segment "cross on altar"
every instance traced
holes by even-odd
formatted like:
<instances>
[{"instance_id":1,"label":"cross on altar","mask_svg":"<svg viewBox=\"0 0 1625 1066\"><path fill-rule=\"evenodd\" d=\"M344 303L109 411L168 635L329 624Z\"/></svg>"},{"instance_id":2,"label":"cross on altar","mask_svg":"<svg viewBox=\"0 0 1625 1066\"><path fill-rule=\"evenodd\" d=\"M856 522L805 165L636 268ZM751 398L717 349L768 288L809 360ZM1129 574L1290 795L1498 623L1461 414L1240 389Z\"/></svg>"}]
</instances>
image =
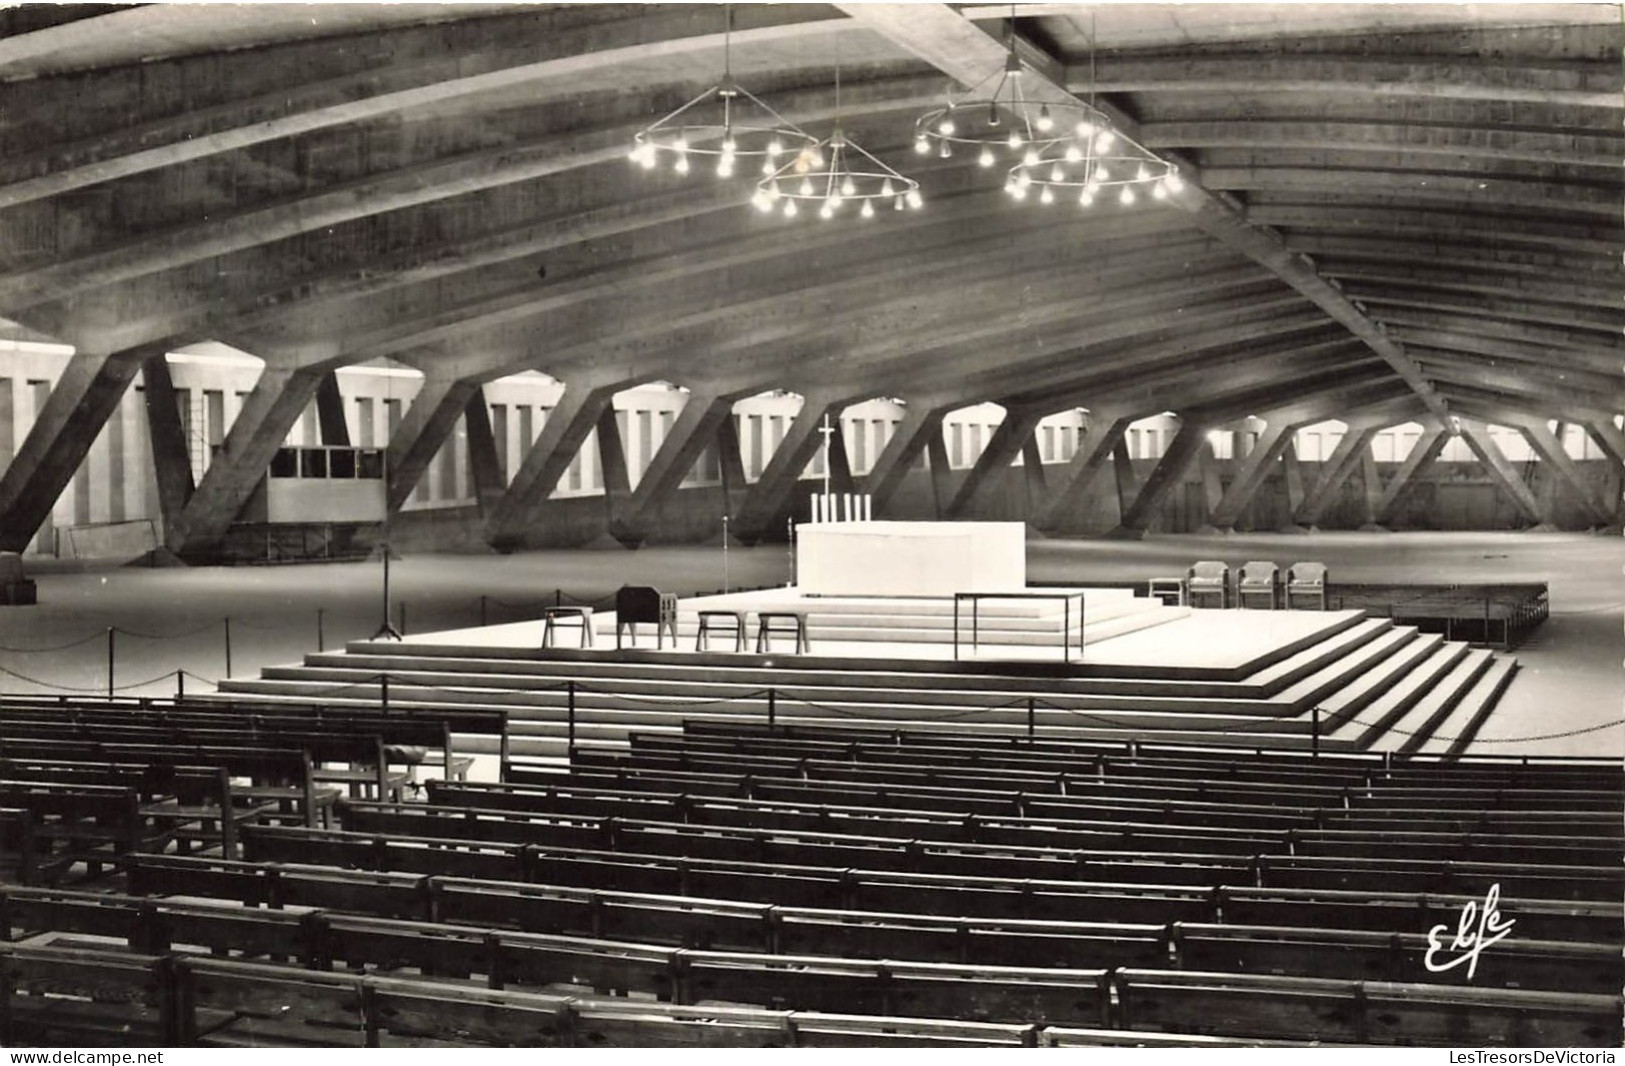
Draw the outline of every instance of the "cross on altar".
<instances>
[{"instance_id":1,"label":"cross on altar","mask_svg":"<svg viewBox=\"0 0 1625 1066\"><path fill-rule=\"evenodd\" d=\"M827 411L823 417L823 422L819 431L823 437L823 496L827 502L830 498L831 454L830 456L831 435L836 431L832 424Z\"/></svg>"}]
</instances>

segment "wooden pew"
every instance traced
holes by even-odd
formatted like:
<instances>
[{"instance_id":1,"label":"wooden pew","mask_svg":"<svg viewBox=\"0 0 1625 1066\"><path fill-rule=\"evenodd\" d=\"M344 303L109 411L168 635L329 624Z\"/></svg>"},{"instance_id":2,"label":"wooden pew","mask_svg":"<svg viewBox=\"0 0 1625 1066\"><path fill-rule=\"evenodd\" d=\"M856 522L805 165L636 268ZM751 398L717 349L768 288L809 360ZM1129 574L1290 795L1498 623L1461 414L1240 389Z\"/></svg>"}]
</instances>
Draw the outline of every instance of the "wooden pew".
<instances>
[{"instance_id":1,"label":"wooden pew","mask_svg":"<svg viewBox=\"0 0 1625 1066\"><path fill-rule=\"evenodd\" d=\"M25 885L36 881L36 841L32 814L28 809L16 807L0 807L0 881L12 880Z\"/></svg>"},{"instance_id":2,"label":"wooden pew","mask_svg":"<svg viewBox=\"0 0 1625 1066\"><path fill-rule=\"evenodd\" d=\"M81 948L44 948L0 942L0 1047L96 1047L167 1046L173 1044L174 984L168 959Z\"/></svg>"},{"instance_id":3,"label":"wooden pew","mask_svg":"<svg viewBox=\"0 0 1625 1066\"><path fill-rule=\"evenodd\" d=\"M1235 974L1123 970L1116 975L1120 1003L1119 1028L1287 1039L1309 1031L1336 1042L1379 1045L1558 1047L1620 1046L1621 996Z\"/></svg>"},{"instance_id":4,"label":"wooden pew","mask_svg":"<svg viewBox=\"0 0 1625 1066\"><path fill-rule=\"evenodd\" d=\"M168 839L141 811L140 795L134 788L96 785L67 785L36 781L12 781L0 779L0 808L28 810L32 829L33 869L36 878L52 881L61 880L76 864L83 864L89 877L98 876L105 867L118 865L127 853L162 850Z\"/></svg>"}]
</instances>

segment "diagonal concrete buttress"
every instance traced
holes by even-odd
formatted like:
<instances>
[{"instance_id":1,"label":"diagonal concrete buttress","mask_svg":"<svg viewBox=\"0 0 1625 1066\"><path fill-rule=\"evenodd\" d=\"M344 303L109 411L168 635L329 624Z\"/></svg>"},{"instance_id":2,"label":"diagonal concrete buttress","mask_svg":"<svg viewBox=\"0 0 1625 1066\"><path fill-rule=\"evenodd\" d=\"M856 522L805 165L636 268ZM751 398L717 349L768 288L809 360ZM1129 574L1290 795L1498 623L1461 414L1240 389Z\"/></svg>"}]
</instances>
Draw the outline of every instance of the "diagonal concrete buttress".
<instances>
[{"instance_id":1,"label":"diagonal concrete buttress","mask_svg":"<svg viewBox=\"0 0 1625 1066\"><path fill-rule=\"evenodd\" d=\"M1043 466L1041 453L1036 435L1030 435L1021 448L1022 466L1026 500L1025 513L1030 516L1047 498L1047 477Z\"/></svg>"},{"instance_id":2,"label":"diagonal concrete buttress","mask_svg":"<svg viewBox=\"0 0 1625 1066\"><path fill-rule=\"evenodd\" d=\"M1296 523L1303 526L1313 527L1336 498L1342 487L1355 470L1360 468L1362 454L1368 453L1372 442L1382 427L1367 423L1349 422L1346 430L1332 454L1322 465L1321 473L1303 505L1293 516Z\"/></svg>"},{"instance_id":3,"label":"diagonal concrete buttress","mask_svg":"<svg viewBox=\"0 0 1625 1066\"><path fill-rule=\"evenodd\" d=\"M714 440L723 423L731 421L733 405L741 393L704 392L694 389L688 398L624 508L611 520L610 534L625 547L635 548L648 538L651 523L660 507L674 495L706 447Z\"/></svg>"},{"instance_id":4,"label":"diagonal concrete buttress","mask_svg":"<svg viewBox=\"0 0 1625 1066\"><path fill-rule=\"evenodd\" d=\"M1033 440L1038 423L1045 413L1029 408L1006 407L1005 417L996 429L971 470L961 482L957 491L947 506L947 518L954 519L963 517L995 471L1009 467L1028 442Z\"/></svg>"},{"instance_id":5,"label":"diagonal concrete buttress","mask_svg":"<svg viewBox=\"0 0 1625 1066\"><path fill-rule=\"evenodd\" d=\"M946 408L909 401L903 417L862 482L862 489L871 497L873 513L877 518L885 512L891 500L922 452L927 450L933 437L940 442Z\"/></svg>"},{"instance_id":6,"label":"diagonal concrete buttress","mask_svg":"<svg viewBox=\"0 0 1625 1066\"><path fill-rule=\"evenodd\" d=\"M483 387L476 387L469 398L464 412L470 468L476 498L482 514L489 514L499 501L506 488L505 477Z\"/></svg>"},{"instance_id":7,"label":"diagonal concrete buttress","mask_svg":"<svg viewBox=\"0 0 1625 1066\"><path fill-rule=\"evenodd\" d=\"M1607 525L1611 520L1610 512L1597 497L1567 453L1560 440L1543 422L1530 420L1514 423L1551 471L1566 484L1583 507L1593 526Z\"/></svg>"},{"instance_id":8,"label":"diagonal concrete buttress","mask_svg":"<svg viewBox=\"0 0 1625 1066\"><path fill-rule=\"evenodd\" d=\"M950 496L951 476L952 472L944 438L939 426L938 431L928 436L926 444L927 460L929 469L934 519L941 521L945 516L945 507Z\"/></svg>"},{"instance_id":9,"label":"diagonal concrete buttress","mask_svg":"<svg viewBox=\"0 0 1625 1066\"><path fill-rule=\"evenodd\" d=\"M142 363L143 395L147 418L150 446L158 490L160 511L165 529L179 517L196 489L184 427L180 418L176 395L166 353L160 352L151 356Z\"/></svg>"},{"instance_id":10,"label":"diagonal concrete buttress","mask_svg":"<svg viewBox=\"0 0 1625 1066\"><path fill-rule=\"evenodd\" d=\"M324 445L348 447L351 443L342 394L339 388L336 371L328 371L322 378L317 390L316 403L321 440Z\"/></svg>"},{"instance_id":11,"label":"diagonal concrete buttress","mask_svg":"<svg viewBox=\"0 0 1625 1066\"><path fill-rule=\"evenodd\" d=\"M1483 422L1461 417L1460 422L1462 435L1469 447L1480 460L1492 478L1525 517L1538 524L1555 526L1551 515L1543 510L1539 500L1513 467L1488 432L1488 428Z\"/></svg>"},{"instance_id":12,"label":"diagonal concrete buttress","mask_svg":"<svg viewBox=\"0 0 1625 1066\"><path fill-rule=\"evenodd\" d=\"M520 544L537 510L546 500L617 393L638 383L632 379L607 380L590 377L565 378L565 387L557 405L550 413L507 490L487 522L486 541L499 550L507 552Z\"/></svg>"},{"instance_id":13,"label":"diagonal concrete buttress","mask_svg":"<svg viewBox=\"0 0 1625 1066\"><path fill-rule=\"evenodd\" d=\"M185 560L208 560L261 480L287 433L311 403L325 368L319 365L300 367L266 364L233 424L223 445L177 521L166 532L166 546Z\"/></svg>"},{"instance_id":14,"label":"diagonal concrete buttress","mask_svg":"<svg viewBox=\"0 0 1625 1066\"><path fill-rule=\"evenodd\" d=\"M480 395L479 385L472 379L430 374L425 376L420 389L391 436L387 454L388 479L387 500L389 512L395 514L408 498L472 401Z\"/></svg>"},{"instance_id":15,"label":"diagonal concrete buttress","mask_svg":"<svg viewBox=\"0 0 1625 1066\"><path fill-rule=\"evenodd\" d=\"M1232 529L1265 483L1279 460L1290 449L1295 434L1304 421L1287 422L1283 417L1266 413L1264 431L1243 461L1231 483L1215 507L1210 508L1208 522L1216 529L1228 531Z\"/></svg>"},{"instance_id":16,"label":"diagonal concrete buttress","mask_svg":"<svg viewBox=\"0 0 1625 1066\"><path fill-rule=\"evenodd\" d=\"M1129 426L1141 413L1127 408L1091 407L1087 427L1080 437L1076 451L1051 492L1046 503L1035 512L1034 523L1038 529L1053 533L1082 532L1085 527L1082 503L1096 479L1113 456L1116 445L1123 440Z\"/></svg>"},{"instance_id":17,"label":"diagonal concrete buttress","mask_svg":"<svg viewBox=\"0 0 1625 1066\"><path fill-rule=\"evenodd\" d=\"M1374 517L1377 524L1388 525L1398 511L1398 505L1408 488L1417 483L1419 476L1434 464L1449 440L1449 434L1442 428L1433 428L1417 440L1406 458L1385 487L1375 509Z\"/></svg>"},{"instance_id":18,"label":"diagonal concrete buttress","mask_svg":"<svg viewBox=\"0 0 1625 1066\"><path fill-rule=\"evenodd\" d=\"M1192 462L1196 460L1203 448L1209 448L1207 424L1191 420L1185 422L1131 504L1123 514L1119 524L1109 535L1117 539L1141 539L1161 505L1171 491L1181 483Z\"/></svg>"},{"instance_id":19,"label":"diagonal concrete buttress","mask_svg":"<svg viewBox=\"0 0 1625 1066\"><path fill-rule=\"evenodd\" d=\"M827 415L834 429L828 436L831 492L850 491L850 473L845 461L844 439L839 416L847 405L847 398L821 393L812 393L805 396L802 408L787 430L785 436L733 517L732 532L744 544L754 544L768 531L782 524L783 514L792 501L797 483L806 467L824 445L823 422ZM843 477L849 487L841 488Z\"/></svg>"},{"instance_id":20,"label":"diagonal concrete buttress","mask_svg":"<svg viewBox=\"0 0 1625 1066\"><path fill-rule=\"evenodd\" d=\"M128 349L110 355L80 351L71 356L30 431L0 478L0 551L24 552L73 476L144 362L153 355L163 357L163 343Z\"/></svg>"}]
</instances>

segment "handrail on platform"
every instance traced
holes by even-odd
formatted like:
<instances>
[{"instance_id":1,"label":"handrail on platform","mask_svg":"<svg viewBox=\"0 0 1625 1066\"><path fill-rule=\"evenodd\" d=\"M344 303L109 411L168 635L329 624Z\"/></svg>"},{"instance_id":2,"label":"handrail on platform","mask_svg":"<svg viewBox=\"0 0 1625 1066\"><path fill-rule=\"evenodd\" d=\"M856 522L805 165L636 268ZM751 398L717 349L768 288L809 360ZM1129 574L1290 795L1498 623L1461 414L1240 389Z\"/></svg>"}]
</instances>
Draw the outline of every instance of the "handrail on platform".
<instances>
[{"instance_id":1,"label":"handrail on platform","mask_svg":"<svg viewBox=\"0 0 1625 1066\"><path fill-rule=\"evenodd\" d=\"M1080 662L1084 655L1085 597L1083 592L1053 593L1031 592L955 592L954 597L954 661L960 661L960 600L971 600L972 652L977 650L979 642L979 604L982 599L1035 600L1060 600L1063 604L1063 627L1061 637L1062 663L1070 663L1070 608L1073 598L1079 602L1079 634L1078 649Z\"/></svg>"}]
</instances>

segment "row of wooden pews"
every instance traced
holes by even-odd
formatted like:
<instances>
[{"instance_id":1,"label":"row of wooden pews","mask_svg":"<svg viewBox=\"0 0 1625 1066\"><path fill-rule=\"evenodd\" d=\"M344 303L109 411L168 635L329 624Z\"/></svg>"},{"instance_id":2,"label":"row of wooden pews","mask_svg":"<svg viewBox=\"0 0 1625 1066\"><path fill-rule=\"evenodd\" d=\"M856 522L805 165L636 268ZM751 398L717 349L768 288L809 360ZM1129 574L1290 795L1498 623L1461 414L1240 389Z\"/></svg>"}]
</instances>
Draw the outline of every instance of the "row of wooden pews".
<instances>
[{"instance_id":1,"label":"row of wooden pews","mask_svg":"<svg viewBox=\"0 0 1625 1066\"><path fill-rule=\"evenodd\" d=\"M1621 771L1587 760L1437 761L1043 742L852 729L774 731L713 725L632 740L621 754L581 752L567 772L511 771L505 781L430 780L426 802L344 797L335 827L257 822L242 827L242 855L131 854L114 892L19 886L0 895L9 1036L92 1044L98 1010L62 1011L63 991L128 982L125 1005L172 1042L360 1046L421 1043L636 1046L1258 1044L1617 1046L1621 1038ZM1449 943L1467 907L1514 922L1468 969Z\"/></svg>"},{"instance_id":2,"label":"row of wooden pews","mask_svg":"<svg viewBox=\"0 0 1625 1066\"><path fill-rule=\"evenodd\" d=\"M391 715L279 704L269 710L153 701L54 700L5 697L0 700L0 806L15 812L0 820L0 864L15 880L55 882L74 875L94 878L129 854L213 848L235 857L242 826L263 821L312 825L329 823L342 793L399 798L413 771L399 766L403 746L440 747L446 774L466 774L469 759L452 753L451 729L502 734L506 723L501 712L399 713Z\"/></svg>"}]
</instances>

